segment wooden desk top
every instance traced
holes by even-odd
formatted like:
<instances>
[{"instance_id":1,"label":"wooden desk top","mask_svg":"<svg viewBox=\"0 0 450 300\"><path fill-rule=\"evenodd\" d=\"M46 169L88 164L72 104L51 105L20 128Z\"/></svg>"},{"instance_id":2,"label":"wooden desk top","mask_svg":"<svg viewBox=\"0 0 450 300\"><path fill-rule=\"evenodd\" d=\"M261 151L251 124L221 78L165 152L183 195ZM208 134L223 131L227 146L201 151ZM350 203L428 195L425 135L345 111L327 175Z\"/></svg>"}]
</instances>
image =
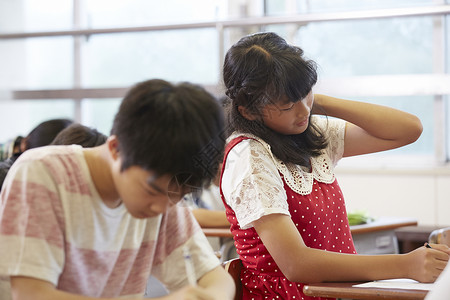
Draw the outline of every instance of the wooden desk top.
<instances>
[{"instance_id":1,"label":"wooden desk top","mask_svg":"<svg viewBox=\"0 0 450 300\"><path fill-rule=\"evenodd\" d=\"M402 300L423 300L428 292L429 291L423 290L395 289L364 287L353 287L353 285L359 283L350 283L346 282L344 283L329 283L309 284L304 286L303 291L306 296L321 297L339 298L360 299L369 299L374 300L379 299Z\"/></svg>"},{"instance_id":2,"label":"wooden desk top","mask_svg":"<svg viewBox=\"0 0 450 300\"><path fill-rule=\"evenodd\" d=\"M202 228L203 232L206 235L204 236L217 237L233 237L233 236L229 228Z\"/></svg>"},{"instance_id":3,"label":"wooden desk top","mask_svg":"<svg viewBox=\"0 0 450 300\"><path fill-rule=\"evenodd\" d=\"M417 226L417 221L413 219L399 218L389 218L379 218L371 223L351 226L351 231L352 235L373 232L389 230L394 230L394 229L406 226ZM203 231L206 236L221 237L233 237L229 229L230 228L203 228Z\"/></svg>"},{"instance_id":4,"label":"wooden desk top","mask_svg":"<svg viewBox=\"0 0 450 300\"><path fill-rule=\"evenodd\" d=\"M350 226L352 235L365 233L382 231L389 230L393 230L401 227L410 226L417 226L418 224L417 220L409 218L399 218L385 217L381 217L371 222L366 224L356 225Z\"/></svg>"}]
</instances>

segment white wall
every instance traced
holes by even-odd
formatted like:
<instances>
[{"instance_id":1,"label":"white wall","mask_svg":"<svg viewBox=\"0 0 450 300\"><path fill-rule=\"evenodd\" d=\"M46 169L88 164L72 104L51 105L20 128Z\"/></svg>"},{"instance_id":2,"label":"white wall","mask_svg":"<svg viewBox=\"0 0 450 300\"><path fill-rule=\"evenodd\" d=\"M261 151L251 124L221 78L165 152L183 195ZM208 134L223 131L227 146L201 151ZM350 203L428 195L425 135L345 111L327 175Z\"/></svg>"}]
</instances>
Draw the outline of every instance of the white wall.
<instances>
[{"instance_id":1,"label":"white wall","mask_svg":"<svg viewBox=\"0 0 450 300\"><path fill-rule=\"evenodd\" d=\"M366 212L373 217L401 217L417 219L419 225L450 226L450 167L436 169L387 171L367 170L336 169L337 178L345 197L348 211L361 210Z\"/></svg>"}]
</instances>

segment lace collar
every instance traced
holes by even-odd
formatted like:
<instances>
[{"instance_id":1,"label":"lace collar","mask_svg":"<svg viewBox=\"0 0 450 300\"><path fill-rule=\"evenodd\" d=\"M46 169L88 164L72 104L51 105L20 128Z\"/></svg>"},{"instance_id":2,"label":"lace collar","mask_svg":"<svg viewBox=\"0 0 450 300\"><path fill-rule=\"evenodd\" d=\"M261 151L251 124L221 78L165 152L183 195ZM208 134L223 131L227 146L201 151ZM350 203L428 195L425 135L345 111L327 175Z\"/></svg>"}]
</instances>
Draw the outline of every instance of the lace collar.
<instances>
[{"instance_id":1,"label":"lace collar","mask_svg":"<svg viewBox=\"0 0 450 300\"><path fill-rule=\"evenodd\" d=\"M263 157L269 156L284 179L287 185L295 192L302 195L311 194L314 181L314 179L320 182L329 184L333 183L335 179L333 163L324 150L321 155L317 157L311 158L311 171L307 170L303 167L291 163L286 164L273 155L270 145L260 138L251 134L245 133L239 133L235 132L228 138L227 143L234 139L241 136L249 138L258 141L261 146L256 149L252 149L252 151L256 151Z\"/></svg>"}]
</instances>

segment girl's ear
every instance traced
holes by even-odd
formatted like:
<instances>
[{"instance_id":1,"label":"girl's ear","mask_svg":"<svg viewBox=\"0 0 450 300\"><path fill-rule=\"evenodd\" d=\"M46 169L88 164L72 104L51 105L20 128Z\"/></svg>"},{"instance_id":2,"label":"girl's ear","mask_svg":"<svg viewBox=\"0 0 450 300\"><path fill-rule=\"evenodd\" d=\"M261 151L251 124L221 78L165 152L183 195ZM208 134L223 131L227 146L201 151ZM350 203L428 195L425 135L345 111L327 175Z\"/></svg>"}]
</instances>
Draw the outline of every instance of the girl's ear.
<instances>
[{"instance_id":1,"label":"girl's ear","mask_svg":"<svg viewBox=\"0 0 450 300\"><path fill-rule=\"evenodd\" d=\"M248 120L253 121L257 119L257 116L247 111L249 110L243 106L238 106L238 110L241 115Z\"/></svg>"}]
</instances>

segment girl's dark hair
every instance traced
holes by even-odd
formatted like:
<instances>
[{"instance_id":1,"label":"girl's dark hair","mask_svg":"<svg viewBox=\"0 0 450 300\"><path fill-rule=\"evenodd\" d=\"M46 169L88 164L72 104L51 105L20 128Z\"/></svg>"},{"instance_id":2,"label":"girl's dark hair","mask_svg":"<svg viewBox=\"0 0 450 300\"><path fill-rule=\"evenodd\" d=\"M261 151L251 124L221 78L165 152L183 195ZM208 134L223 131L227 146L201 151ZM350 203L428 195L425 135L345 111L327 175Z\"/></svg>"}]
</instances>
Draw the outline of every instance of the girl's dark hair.
<instances>
[{"instance_id":1,"label":"girl's dark hair","mask_svg":"<svg viewBox=\"0 0 450 300\"><path fill-rule=\"evenodd\" d=\"M224 125L223 111L216 98L201 87L190 83L173 84L159 79L153 79L138 84L131 89L123 100L115 117L111 134L116 135L119 142L119 152L122 158L122 171L134 165L153 172L158 176L171 175L177 183L184 186L201 187L209 183L217 173L219 162L222 160L225 140L223 135Z\"/></svg>"},{"instance_id":2,"label":"girl's dark hair","mask_svg":"<svg viewBox=\"0 0 450 300\"><path fill-rule=\"evenodd\" d=\"M74 123L62 130L55 138L52 143L52 145L67 145L76 144L86 148L98 146L103 144L107 141L107 136L101 133L95 129L83 125L78 123Z\"/></svg>"},{"instance_id":3,"label":"girl's dark hair","mask_svg":"<svg viewBox=\"0 0 450 300\"><path fill-rule=\"evenodd\" d=\"M327 145L327 141L324 135L315 125L310 122L308 127L302 134L294 135L284 135L274 131L264 125L261 117L254 120L249 120L242 116L238 110L238 106L243 106L251 114L262 116L262 110L266 105L275 103L284 97L295 103L305 98L311 91L317 80L316 64L312 61L304 58L302 49L288 44L284 39L272 32L248 35L244 37L231 47L226 54L223 69L223 77L227 95L231 100L227 110L227 122L230 133L234 131L253 134L261 138L269 144L274 155L285 163L292 163L306 166L310 166L310 158L318 156Z\"/></svg>"},{"instance_id":4,"label":"girl's dark hair","mask_svg":"<svg viewBox=\"0 0 450 300\"><path fill-rule=\"evenodd\" d=\"M38 147L49 145L57 135L61 131L73 123L73 121L69 119L52 119L43 122L38 125L29 133L25 140L25 148L26 150Z\"/></svg>"}]
</instances>

